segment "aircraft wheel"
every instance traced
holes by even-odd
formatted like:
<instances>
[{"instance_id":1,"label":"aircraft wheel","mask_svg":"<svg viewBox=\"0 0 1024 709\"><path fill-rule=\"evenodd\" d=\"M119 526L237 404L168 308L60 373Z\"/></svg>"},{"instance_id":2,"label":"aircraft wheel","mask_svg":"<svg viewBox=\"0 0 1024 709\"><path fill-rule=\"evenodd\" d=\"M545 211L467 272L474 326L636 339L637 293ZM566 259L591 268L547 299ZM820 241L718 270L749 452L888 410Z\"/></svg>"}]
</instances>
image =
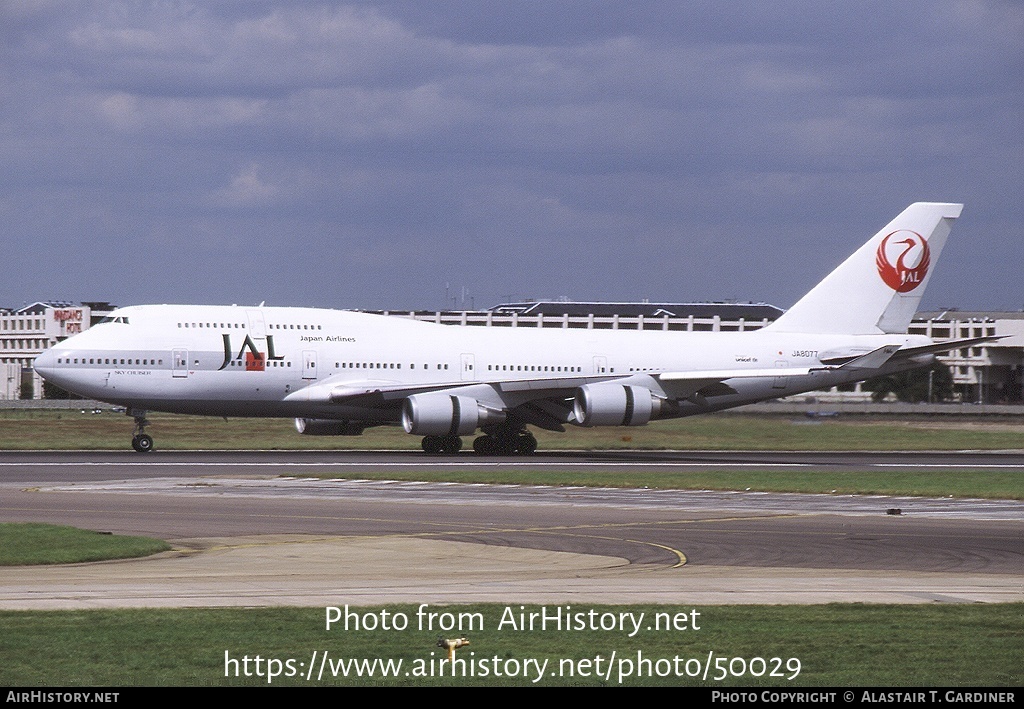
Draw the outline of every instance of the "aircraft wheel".
<instances>
[{"instance_id":1,"label":"aircraft wheel","mask_svg":"<svg viewBox=\"0 0 1024 709\"><path fill-rule=\"evenodd\" d=\"M456 454L462 449L462 439L457 436L447 436L442 438L441 450L447 454Z\"/></svg>"},{"instance_id":2,"label":"aircraft wheel","mask_svg":"<svg viewBox=\"0 0 1024 709\"><path fill-rule=\"evenodd\" d=\"M517 442L516 437L509 436L509 437L501 436L503 437L496 437L494 441L494 454L502 456L512 456L517 454Z\"/></svg>"},{"instance_id":3,"label":"aircraft wheel","mask_svg":"<svg viewBox=\"0 0 1024 709\"><path fill-rule=\"evenodd\" d=\"M141 435L134 436L132 440L132 446L134 450L140 453L146 453L151 452L154 448L154 442L151 436L147 434L139 434Z\"/></svg>"},{"instance_id":4,"label":"aircraft wheel","mask_svg":"<svg viewBox=\"0 0 1024 709\"><path fill-rule=\"evenodd\" d=\"M474 452L479 455L493 455L495 451L494 438L488 435L483 435L476 438L473 443Z\"/></svg>"},{"instance_id":5,"label":"aircraft wheel","mask_svg":"<svg viewBox=\"0 0 1024 709\"><path fill-rule=\"evenodd\" d=\"M520 455L531 455L536 451L537 445L537 440L530 432L523 432L518 437L516 443L516 452Z\"/></svg>"},{"instance_id":6,"label":"aircraft wheel","mask_svg":"<svg viewBox=\"0 0 1024 709\"><path fill-rule=\"evenodd\" d=\"M439 436L426 436L422 439L421 446L424 451L429 454L439 454L443 449L443 439Z\"/></svg>"}]
</instances>

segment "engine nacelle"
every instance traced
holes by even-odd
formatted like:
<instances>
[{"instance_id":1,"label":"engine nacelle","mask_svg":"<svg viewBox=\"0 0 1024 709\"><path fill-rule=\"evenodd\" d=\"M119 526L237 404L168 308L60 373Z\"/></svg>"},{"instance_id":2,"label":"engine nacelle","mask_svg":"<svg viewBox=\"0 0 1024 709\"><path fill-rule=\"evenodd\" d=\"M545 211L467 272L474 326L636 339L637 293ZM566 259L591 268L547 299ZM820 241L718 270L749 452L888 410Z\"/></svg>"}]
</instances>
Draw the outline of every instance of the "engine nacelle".
<instances>
[{"instance_id":1,"label":"engine nacelle","mask_svg":"<svg viewBox=\"0 0 1024 709\"><path fill-rule=\"evenodd\" d=\"M402 424L407 433L418 435L454 436L471 434L487 419L486 415L482 416L480 405L475 398L439 393L426 393L409 396L402 404Z\"/></svg>"},{"instance_id":2,"label":"engine nacelle","mask_svg":"<svg viewBox=\"0 0 1024 709\"><path fill-rule=\"evenodd\" d=\"M355 436L363 433L365 427L362 423L338 420L295 418L295 428L301 434L306 435L323 436L330 435Z\"/></svg>"},{"instance_id":3,"label":"engine nacelle","mask_svg":"<svg viewBox=\"0 0 1024 709\"><path fill-rule=\"evenodd\" d=\"M660 413L662 400L654 395L649 389L641 386L632 386L610 383L584 385L577 390L574 403L574 411L576 422L583 426L640 426L646 424Z\"/></svg>"}]
</instances>

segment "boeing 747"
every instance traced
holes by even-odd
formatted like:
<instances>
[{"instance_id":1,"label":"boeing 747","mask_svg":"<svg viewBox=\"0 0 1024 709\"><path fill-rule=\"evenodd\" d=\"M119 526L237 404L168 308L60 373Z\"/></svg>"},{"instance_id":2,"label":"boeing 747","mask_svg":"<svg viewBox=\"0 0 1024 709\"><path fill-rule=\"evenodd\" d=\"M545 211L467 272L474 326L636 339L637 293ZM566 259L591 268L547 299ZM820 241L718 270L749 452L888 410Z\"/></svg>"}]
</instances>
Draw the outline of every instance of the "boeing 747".
<instances>
[{"instance_id":1,"label":"boeing 747","mask_svg":"<svg viewBox=\"0 0 1024 709\"><path fill-rule=\"evenodd\" d=\"M54 346L36 359L35 368L46 380L76 394L125 407L136 423L132 445L140 453L152 450L155 442L145 431L147 411L239 417L294 417L300 434L357 435L367 427L400 423L408 433L421 437L425 452L458 453L464 437L481 431L472 448L482 455L532 454L538 444L527 426L562 432L565 426L642 426L652 421L707 413L929 365L935 354L995 338L979 338L939 343L907 331L961 204L917 203L907 208L773 323L751 332L685 332L519 328L459 327L363 313L310 308L177 305L144 305L117 309L101 323Z\"/></svg>"}]
</instances>

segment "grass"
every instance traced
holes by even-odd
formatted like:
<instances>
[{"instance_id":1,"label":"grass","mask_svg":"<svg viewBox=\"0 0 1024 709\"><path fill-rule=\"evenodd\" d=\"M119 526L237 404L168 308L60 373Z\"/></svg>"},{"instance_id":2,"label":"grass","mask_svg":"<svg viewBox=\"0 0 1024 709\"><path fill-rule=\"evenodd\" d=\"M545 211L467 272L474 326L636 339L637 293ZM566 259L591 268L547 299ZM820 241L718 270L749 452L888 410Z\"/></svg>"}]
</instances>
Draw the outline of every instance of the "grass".
<instances>
[{"instance_id":1,"label":"grass","mask_svg":"<svg viewBox=\"0 0 1024 709\"><path fill-rule=\"evenodd\" d=\"M405 471L389 467L385 470L359 469L359 479L535 485L701 490L753 490L761 492L786 492L828 494L868 494L937 497L971 497L991 499L1024 499L1024 478L1018 472L962 469L946 471L848 471L838 472L802 469L794 470L709 470L652 472L647 469L620 471L583 471L559 469L555 463L550 470L504 468L410 469ZM350 479L355 477L350 471L302 475L324 479Z\"/></svg>"},{"instance_id":2,"label":"grass","mask_svg":"<svg viewBox=\"0 0 1024 709\"><path fill-rule=\"evenodd\" d=\"M453 607L430 607L434 612L479 613L484 626L465 631L472 645L457 652L458 659L497 660L508 669L529 657L549 663L540 685L618 685L618 671L637 666L638 653L651 662L652 671L686 671L686 663L664 662L676 658L706 660L710 651L717 658L781 658L784 677L730 677L720 682L682 677L624 678L622 684L733 686L1020 686L1024 679L1024 605L863 606L859 605L787 606L714 606L698 608L700 630L643 630L632 637L620 630L537 630L497 629L507 606L481 604ZM270 658L282 662L272 685L319 684L303 679L314 650L332 659L355 658L402 659L403 667L397 678L323 678L323 685L530 685L532 677L436 677L437 662L445 653L434 645L439 635L457 636L461 633L417 628L416 606L387 606L392 621L402 612L410 622L407 630L325 630L324 609L299 608L162 610L158 609L0 613L0 686L54 685L146 686L161 685L267 685L266 668ZM645 613L644 629L656 612L687 613L689 607L574 605L573 612ZM596 677L598 655L606 665L614 652L617 659L610 679ZM427 670L435 660L435 677L404 676L418 662ZM381 608L358 608L358 614L380 617ZM261 657L264 676L256 676L255 657ZM243 676L245 656L254 677ZM724 663L738 671L744 663ZM527 605L526 612L538 612L541 608ZM294 677L287 677L290 658ZM238 664L225 663L225 653ZM519 604L508 607L518 615Z\"/></svg>"},{"instance_id":3,"label":"grass","mask_svg":"<svg viewBox=\"0 0 1024 709\"><path fill-rule=\"evenodd\" d=\"M147 556L172 548L162 540L143 537L114 535L66 526L31 523L0 523L0 566L76 563Z\"/></svg>"},{"instance_id":4,"label":"grass","mask_svg":"<svg viewBox=\"0 0 1024 709\"><path fill-rule=\"evenodd\" d=\"M540 450L642 450L675 449L730 451L750 449L808 451L1018 450L1024 447L1024 420L1009 418L996 419L869 416L810 421L798 416L728 413L659 422L638 429L610 428L586 429L572 427L564 434L536 431ZM806 469L697 470L684 472L632 471L581 472L552 465L547 471L492 467L405 471L390 468L383 474L361 469L359 477L485 483L601 486L856 494L873 494L1024 499L1024 478L1006 470L978 469L911 471L825 471ZM298 435L289 419L225 419L167 414L151 414L157 450L327 449L332 450L419 450L419 438L405 434L400 427L380 427L355 437L311 437ZM0 410L0 450L127 450L133 423L122 414L43 410L22 411ZM321 477L347 477L347 471Z\"/></svg>"},{"instance_id":5,"label":"grass","mask_svg":"<svg viewBox=\"0 0 1024 709\"><path fill-rule=\"evenodd\" d=\"M1024 448L1024 419L943 418L870 416L811 421L796 416L722 413L653 423L646 427L585 429L571 426L565 434L536 431L540 450L591 449L598 450L635 449L738 450L1007 450ZM310 437L297 434L290 419L225 419L153 413L150 417L157 450L243 449L419 449L419 438L405 434L400 427L380 427L355 437ZM128 450L133 426L131 419L119 413L83 414L75 410L0 410L0 450Z\"/></svg>"}]
</instances>

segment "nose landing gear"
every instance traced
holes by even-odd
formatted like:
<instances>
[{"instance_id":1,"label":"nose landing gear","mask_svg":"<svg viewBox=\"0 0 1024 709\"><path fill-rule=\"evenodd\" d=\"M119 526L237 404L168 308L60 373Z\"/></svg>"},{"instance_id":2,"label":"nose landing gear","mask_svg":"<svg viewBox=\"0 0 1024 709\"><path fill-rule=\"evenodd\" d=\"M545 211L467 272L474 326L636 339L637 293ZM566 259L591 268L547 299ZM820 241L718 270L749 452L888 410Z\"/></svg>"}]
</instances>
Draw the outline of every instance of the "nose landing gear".
<instances>
[{"instance_id":1,"label":"nose landing gear","mask_svg":"<svg viewBox=\"0 0 1024 709\"><path fill-rule=\"evenodd\" d=\"M145 433L145 427L151 423L145 418L146 411L129 410L127 414L133 416L135 423L135 428L132 440L132 446L135 451L141 453L146 453L151 452L154 448L154 442L152 437Z\"/></svg>"}]
</instances>

